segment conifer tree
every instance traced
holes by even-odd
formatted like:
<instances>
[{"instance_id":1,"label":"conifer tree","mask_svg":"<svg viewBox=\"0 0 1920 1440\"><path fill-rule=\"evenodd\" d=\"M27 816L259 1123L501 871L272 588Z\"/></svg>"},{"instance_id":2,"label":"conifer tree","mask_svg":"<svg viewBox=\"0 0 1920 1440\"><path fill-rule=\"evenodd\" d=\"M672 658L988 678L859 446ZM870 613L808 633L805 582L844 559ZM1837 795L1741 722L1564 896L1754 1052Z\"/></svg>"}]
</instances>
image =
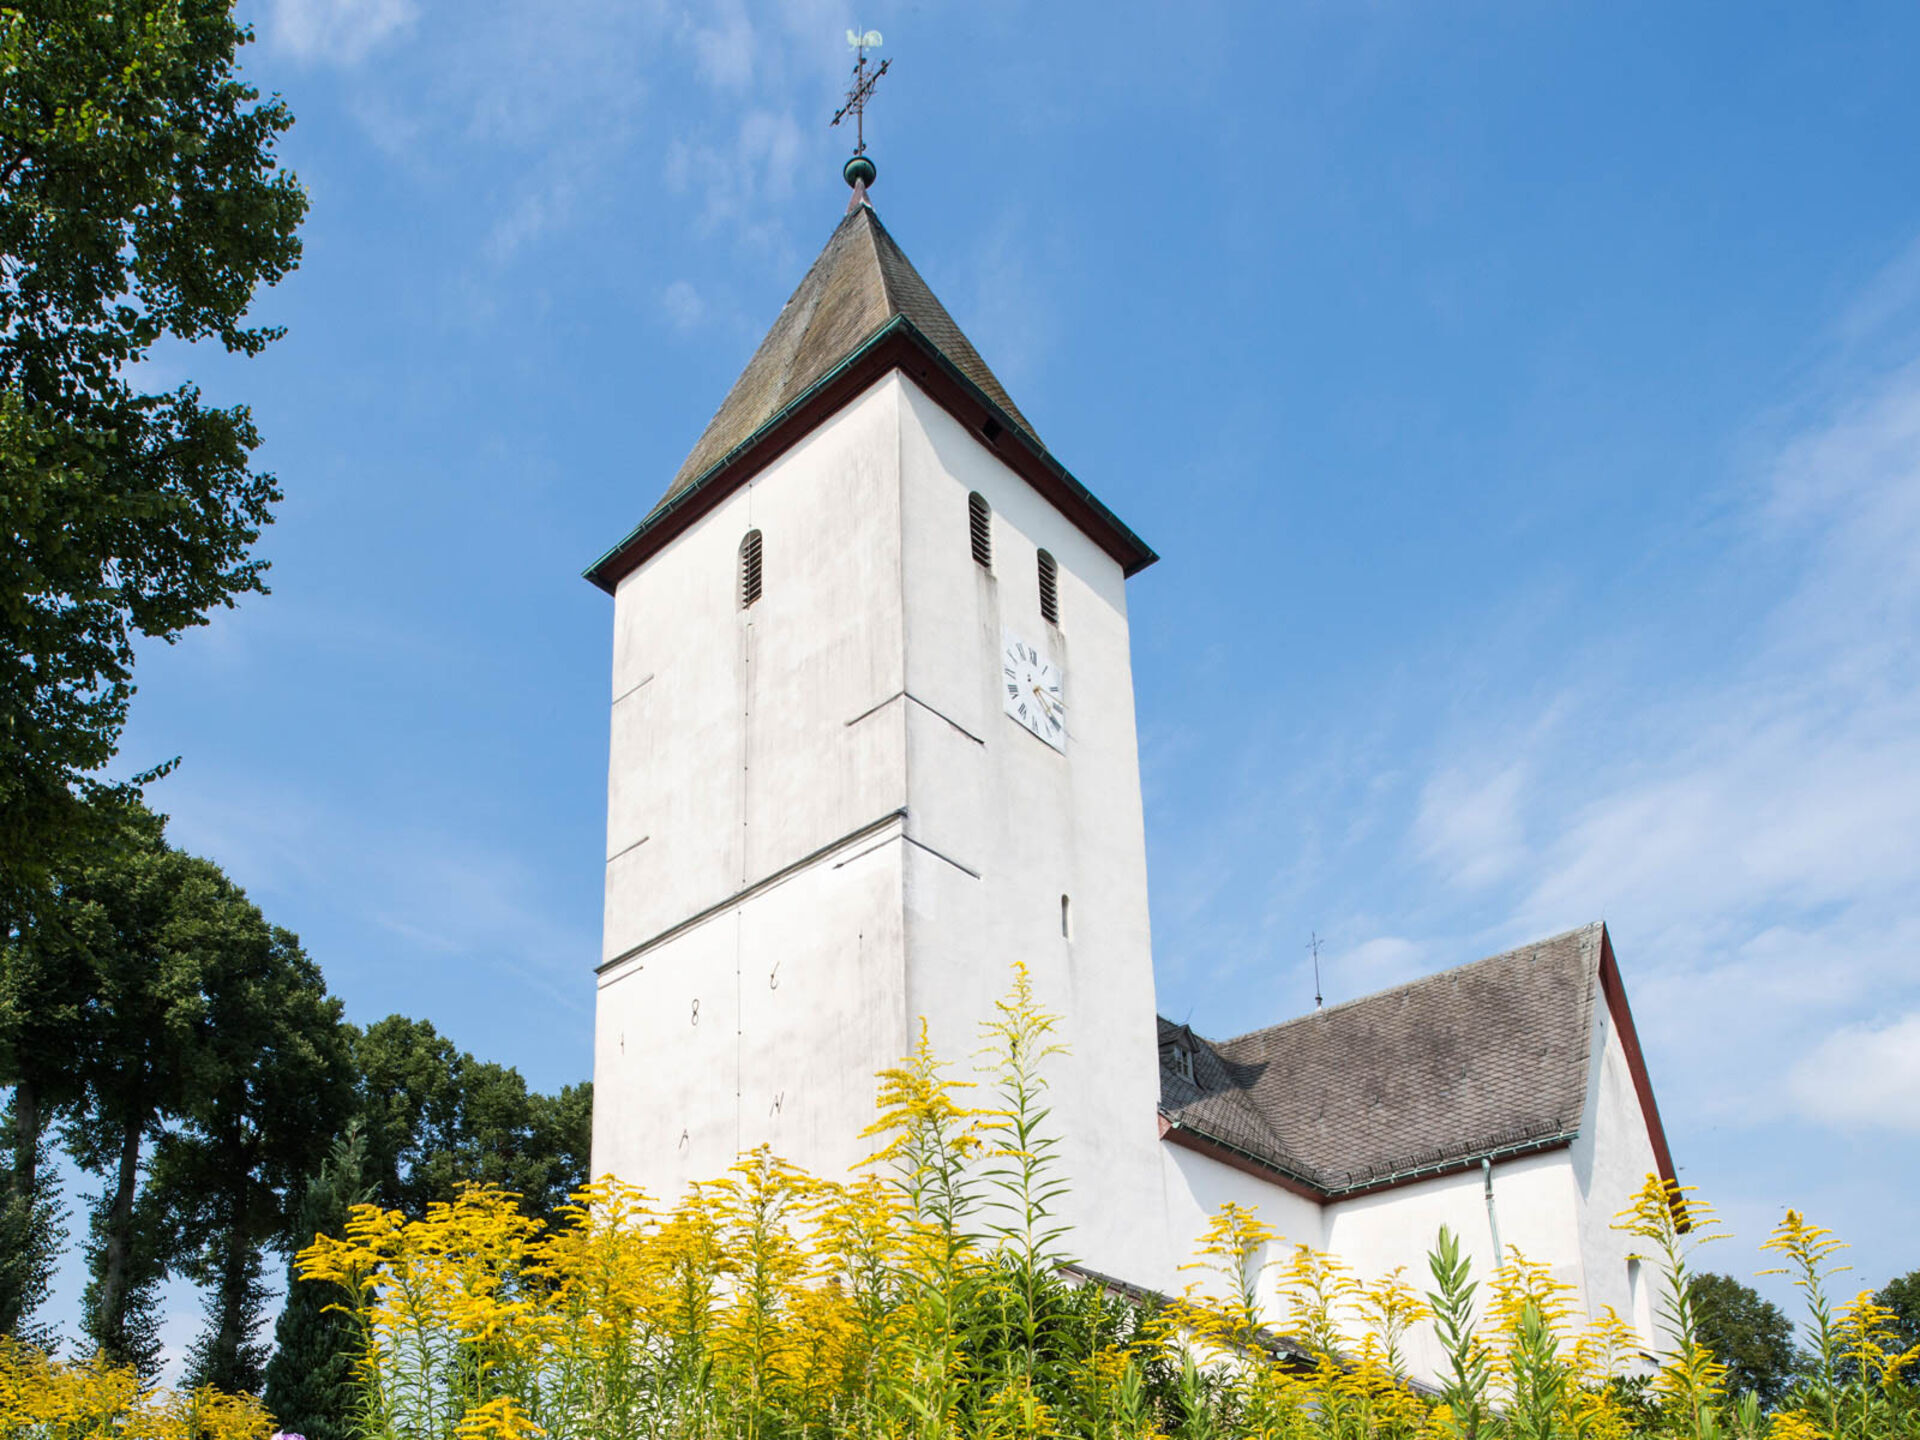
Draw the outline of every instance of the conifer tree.
<instances>
[{"instance_id":1,"label":"conifer tree","mask_svg":"<svg viewBox=\"0 0 1920 1440\"><path fill-rule=\"evenodd\" d=\"M46 1167L47 1142L43 1136L34 1142L37 1152L30 1167L16 1166L8 1156L4 1162L9 1183L24 1167L35 1177L30 1183L0 1186L0 1332L39 1343L52 1339L30 1325L30 1317L50 1293L57 1262L67 1236L58 1184ZM18 1143L12 1103L0 1115L0 1155Z\"/></svg>"},{"instance_id":2,"label":"conifer tree","mask_svg":"<svg viewBox=\"0 0 1920 1440\"><path fill-rule=\"evenodd\" d=\"M297 1266L289 1263L287 1300L275 1330L275 1353L266 1370L265 1402L284 1428L313 1440L354 1440L352 1420L355 1403L354 1358L357 1340L337 1294L326 1284L298 1280ZM368 1146L364 1126L356 1119L339 1138L303 1197L294 1239L296 1250L318 1234L343 1235L351 1206L368 1201L373 1193L367 1175Z\"/></svg>"}]
</instances>

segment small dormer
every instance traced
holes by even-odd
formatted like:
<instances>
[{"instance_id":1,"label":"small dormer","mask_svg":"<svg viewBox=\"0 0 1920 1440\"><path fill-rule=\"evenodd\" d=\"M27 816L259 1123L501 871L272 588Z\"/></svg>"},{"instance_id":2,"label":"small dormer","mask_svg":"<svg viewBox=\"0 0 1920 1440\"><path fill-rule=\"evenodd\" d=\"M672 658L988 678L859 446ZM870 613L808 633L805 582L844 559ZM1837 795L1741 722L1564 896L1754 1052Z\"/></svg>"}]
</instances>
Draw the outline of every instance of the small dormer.
<instances>
[{"instance_id":1,"label":"small dormer","mask_svg":"<svg viewBox=\"0 0 1920 1440\"><path fill-rule=\"evenodd\" d=\"M1163 1021L1159 1049L1160 1064L1163 1071L1169 1071L1190 1084L1197 1084L1195 1060L1197 1040L1190 1027L1184 1024L1176 1025Z\"/></svg>"}]
</instances>

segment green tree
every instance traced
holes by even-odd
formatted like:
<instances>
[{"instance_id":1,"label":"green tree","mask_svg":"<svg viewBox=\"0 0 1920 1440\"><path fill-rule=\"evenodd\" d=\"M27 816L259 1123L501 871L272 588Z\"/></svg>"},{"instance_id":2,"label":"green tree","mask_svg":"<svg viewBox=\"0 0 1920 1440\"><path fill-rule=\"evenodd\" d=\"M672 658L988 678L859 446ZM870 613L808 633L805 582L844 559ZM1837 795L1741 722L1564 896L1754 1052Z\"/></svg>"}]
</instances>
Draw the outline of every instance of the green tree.
<instances>
[{"instance_id":1,"label":"green tree","mask_svg":"<svg viewBox=\"0 0 1920 1440\"><path fill-rule=\"evenodd\" d=\"M1691 1277L1689 1284L1699 1338L1716 1359L1728 1367L1728 1390L1736 1398L1752 1394L1764 1408L1772 1408L1781 1400L1794 1377L1797 1363L1793 1324L1781 1310L1750 1287L1728 1276L1703 1271Z\"/></svg>"},{"instance_id":2,"label":"green tree","mask_svg":"<svg viewBox=\"0 0 1920 1440\"><path fill-rule=\"evenodd\" d=\"M591 1180L591 1155L593 1088L590 1080L568 1085L552 1095L537 1092L529 1096L531 1151L543 1182L542 1186L523 1185L522 1193L537 1195L540 1214L549 1217L568 1197Z\"/></svg>"},{"instance_id":3,"label":"green tree","mask_svg":"<svg viewBox=\"0 0 1920 1440\"><path fill-rule=\"evenodd\" d=\"M205 934L201 951L205 1006L201 1042L191 1057L195 1080L180 1112L182 1123L163 1136L155 1157L153 1187L172 1218L184 1272L205 1287L207 1326L194 1348L188 1374L192 1383L257 1393L264 1381L266 1348L258 1336L264 1302L264 1254L291 1251L302 1188L328 1152L352 1106L350 1060L338 1000L328 994L321 973L292 934L270 923L218 870L194 880L200 892L191 903L218 920L219 932Z\"/></svg>"},{"instance_id":4,"label":"green tree","mask_svg":"<svg viewBox=\"0 0 1920 1440\"><path fill-rule=\"evenodd\" d=\"M34 1177L24 1186L12 1182L19 1170L9 1153L5 1162L7 1181L0 1189L0 1333L15 1335L49 1348L55 1337L29 1324L29 1318L51 1292L54 1275L67 1235L57 1182L43 1169L48 1145L42 1136L29 1168ZM11 1101L0 1123L0 1149L11 1151L17 1134Z\"/></svg>"},{"instance_id":5,"label":"green tree","mask_svg":"<svg viewBox=\"0 0 1920 1440\"><path fill-rule=\"evenodd\" d=\"M284 1427L313 1440L355 1440L353 1421L357 1397L354 1360L357 1337L335 1294L324 1284L300 1281L289 1264L287 1299L276 1326L274 1354L265 1371L265 1402ZM356 1118L335 1141L330 1155L306 1189L293 1237L296 1250L318 1234L343 1235L351 1207L372 1198L366 1179L368 1151L364 1124Z\"/></svg>"},{"instance_id":6,"label":"green tree","mask_svg":"<svg viewBox=\"0 0 1920 1440\"><path fill-rule=\"evenodd\" d=\"M89 973L56 948L37 942L44 927L59 923L60 896L43 892L31 910L16 910L0 932L0 1083L10 1088L0 1145L6 1156L0 1196L0 1333L16 1333L46 1294L64 1232L62 1209L45 1165L49 1133L80 1097L79 1067L85 1052L85 1016Z\"/></svg>"},{"instance_id":7,"label":"green tree","mask_svg":"<svg viewBox=\"0 0 1920 1440\"><path fill-rule=\"evenodd\" d=\"M1875 1301L1893 1312L1895 1317L1893 1328L1897 1333L1900 1347L1907 1350L1920 1346L1920 1269L1892 1280L1874 1295ZM1920 1383L1920 1375L1910 1370L1906 1377L1910 1384Z\"/></svg>"},{"instance_id":8,"label":"green tree","mask_svg":"<svg viewBox=\"0 0 1920 1440\"><path fill-rule=\"evenodd\" d=\"M569 1085L553 1096L530 1092L519 1071L462 1052L426 1022L393 1015L365 1028L352 1039L368 1144L368 1173L375 1203L418 1217L434 1202L451 1199L462 1182L496 1183L518 1192L528 1213L548 1217L588 1178L591 1119L591 1084Z\"/></svg>"},{"instance_id":9,"label":"green tree","mask_svg":"<svg viewBox=\"0 0 1920 1440\"><path fill-rule=\"evenodd\" d=\"M339 1005L294 937L270 923L218 866L168 845L162 819L133 803L118 812L119 828L87 865L68 865L35 910L35 924L15 939L21 970L67 977L79 1041L70 1078L77 1096L65 1132L75 1159L106 1182L94 1208L84 1320L89 1337L112 1358L150 1371L158 1357L156 1294L168 1272L181 1268L208 1288L209 1329L196 1354L197 1374L232 1388L258 1389L262 1355L257 1341L263 1251L286 1248L299 1192L353 1106L351 1070Z\"/></svg>"},{"instance_id":10,"label":"green tree","mask_svg":"<svg viewBox=\"0 0 1920 1440\"><path fill-rule=\"evenodd\" d=\"M257 288L277 282L297 263L305 196L273 153L292 116L278 100L265 103L236 74L237 51L251 35L233 20L231 0L39 0L0 9L0 936L20 925L22 909L98 819L99 772L114 756L128 706L136 635L170 640L240 594L263 590L263 565L248 553L279 495L272 479L249 468L258 437L246 408L206 406L191 383L159 394L139 389L135 367L162 341L216 340L230 352L256 355L280 332L243 323Z\"/></svg>"},{"instance_id":11,"label":"green tree","mask_svg":"<svg viewBox=\"0 0 1920 1440\"><path fill-rule=\"evenodd\" d=\"M465 1057L428 1022L392 1015L352 1034L350 1041L367 1140L367 1177L373 1203L418 1218L433 1200L451 1197L443 1182L446 1168L438 1158L456 1147L462 1123L459 1073Z\"/></svg>"},{"instance_id":12,"label":"green tree","mask_svg":"<svg viewBox=\"0 0 1920 1440\"><path fill-rule=\"evenodd\" d=\"M43 967L65 969L80 995L80 1028L85 1040L72 1074L82 1096L67 1130L68 1146L82 1166L108 1182L94 1207L84 1322L89 1336L112 1358L149 1370L159 1355L151 1301L170 1260L162 1216L143 1198L141 1182L151 1143L192 1098L206 1026L205 965L228 921L215 899L224 878L212 864L172 849L164 839L164 820L135 805L119 811L120 828L89 864L73 867L59 879L56 900L43 905L22 947Z\"/></svg>"}]
</instances>

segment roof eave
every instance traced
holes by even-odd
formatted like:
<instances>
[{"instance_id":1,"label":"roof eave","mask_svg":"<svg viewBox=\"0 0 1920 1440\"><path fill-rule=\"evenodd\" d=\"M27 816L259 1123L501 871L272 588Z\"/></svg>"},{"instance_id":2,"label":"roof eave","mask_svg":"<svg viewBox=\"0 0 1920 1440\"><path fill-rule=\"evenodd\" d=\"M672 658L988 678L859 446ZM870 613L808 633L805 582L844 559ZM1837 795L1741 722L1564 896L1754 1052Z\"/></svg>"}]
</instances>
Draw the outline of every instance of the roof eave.
<instances>
[{"instance_id":1,"label":"roof eave","mask_svg":"<svg viewBox=\"0 0 1920 1440\"><path fill-rule=\"evenodd\" d=\"M1049 453L1020 423L965 375L904 315L895 315L692 482L660 505L583 572L584 577L611 595L620 581L734 488L773 461L806 431L796 424L820 410L822 419L890 370L903 369L977 437L1045 495L1120 564L1129 577L1155 562L1159 556ZM903 346L930 363L939 379L933 384L925 367L916 374L899 351ZM990 439L983 431L989 418L998 432Z\"/></svg>"},{"instance_id":2,"label":"roof eave","mask_svg":"<svg viewBox=\"0 0 1920 1440\"><path fill-rule=\"evenodd\" d=\"M1339 1184L1332 1184L1294 1171L1204 1129L1162 1113L1160 1117L1162 1139L1182 1146L1324 1204L1418 1183L1478 1167L1484 1162L1498 1163L1571 1146L1579 1130L1560 1130L1507 1143L1475 1147L1467 1152Z\"/></svg>"}]
</instances>

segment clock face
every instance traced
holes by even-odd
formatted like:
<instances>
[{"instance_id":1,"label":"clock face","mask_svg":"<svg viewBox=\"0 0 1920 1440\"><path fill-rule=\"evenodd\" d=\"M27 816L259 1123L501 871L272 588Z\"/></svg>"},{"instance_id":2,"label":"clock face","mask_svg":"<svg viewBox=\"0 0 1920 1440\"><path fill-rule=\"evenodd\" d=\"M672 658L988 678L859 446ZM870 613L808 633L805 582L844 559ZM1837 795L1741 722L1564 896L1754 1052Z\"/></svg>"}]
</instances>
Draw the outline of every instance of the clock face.
<instances>
[{"instance_id":1,"label":"clock face","mask_svg":"<svg viewBox=\"0 0 1920 1440\"><path fill-rule=\"evenodd\" d=\"M1002 695L1006 714L1057 750L1064 752L1067 737L1061 673L1035 647L1008 632L1003 634Z\"/></svg>"}]
</instances>

